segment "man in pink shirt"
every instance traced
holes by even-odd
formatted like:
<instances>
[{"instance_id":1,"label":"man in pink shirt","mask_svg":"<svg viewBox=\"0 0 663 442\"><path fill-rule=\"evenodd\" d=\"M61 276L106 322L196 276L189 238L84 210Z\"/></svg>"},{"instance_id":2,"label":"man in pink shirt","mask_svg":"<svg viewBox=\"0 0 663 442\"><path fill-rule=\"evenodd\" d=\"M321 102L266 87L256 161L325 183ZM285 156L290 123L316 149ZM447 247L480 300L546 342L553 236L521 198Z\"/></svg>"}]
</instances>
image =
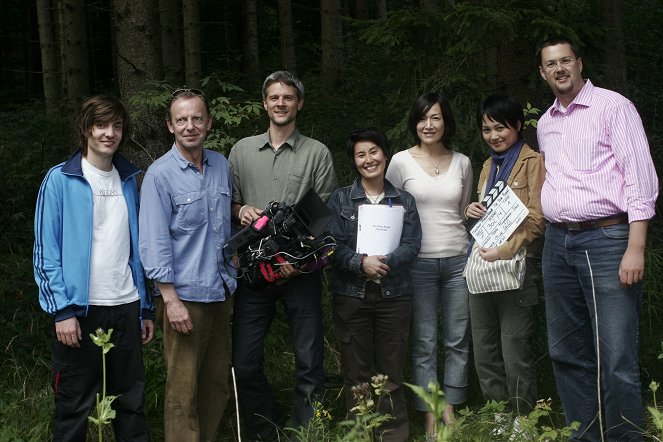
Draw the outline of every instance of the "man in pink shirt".
<instances>
[{"instance_id":1,"label":"man in pink shirt","mask_svg":"<svg viewBox=\"0 0 663 442\"><path fill-rule=\"evenodd\" d=\"M618 93L597 87L582 78L583 63L577 48L570 40L562 38L546 41L538 52L540 74L555 94L556 100L539 120L537 131L540 149L545 161L546 175L541 196L543 212L550 224L546 233L543 257L543 273L548 330L548 344L559 394L568 422L578 421L581 425L572 437L573 441L642 441L643 411L638 362L638 336L644 269L644 253L649 219L653 217L658 190L658 181L641 120L633 104Z\"/></svg>"}]
</instances>

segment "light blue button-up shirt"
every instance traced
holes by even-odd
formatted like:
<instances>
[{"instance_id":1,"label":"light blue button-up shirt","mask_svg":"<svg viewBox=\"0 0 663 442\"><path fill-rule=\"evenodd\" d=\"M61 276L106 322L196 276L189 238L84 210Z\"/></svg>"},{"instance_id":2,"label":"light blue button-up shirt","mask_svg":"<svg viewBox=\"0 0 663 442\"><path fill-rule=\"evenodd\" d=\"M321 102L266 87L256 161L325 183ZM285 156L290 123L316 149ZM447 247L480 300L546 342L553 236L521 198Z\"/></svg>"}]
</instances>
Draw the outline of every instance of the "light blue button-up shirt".
<instances>
[{"instance_id":1,"label":"light blue button-up shirt","mask_svg":"<svg viewBox=\"0 0 663 442\"><path fill-rule=\"evenodd\" d=\"M199 302L213 302L225 300L224 284L232 294L237 287L229 257L223 257L223 246L231 234L231 210L232 180L227 159L215 151L204 150L203 157L204 170L200 171L181 154L174 144L172 149L153 163L149 168L143 180L141 191L141 208L139 218L139 240L140 254L147 278L163 283L173 283L180 300Z\"/></svg>"}]
</instances>

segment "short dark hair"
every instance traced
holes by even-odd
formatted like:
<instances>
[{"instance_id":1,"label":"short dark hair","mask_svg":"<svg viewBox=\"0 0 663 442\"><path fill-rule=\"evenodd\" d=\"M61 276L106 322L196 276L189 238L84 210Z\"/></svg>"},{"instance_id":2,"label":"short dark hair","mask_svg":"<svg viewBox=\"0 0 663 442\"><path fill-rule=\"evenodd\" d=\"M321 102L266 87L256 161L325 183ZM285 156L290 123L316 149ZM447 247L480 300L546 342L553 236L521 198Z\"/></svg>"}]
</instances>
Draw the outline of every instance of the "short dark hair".
<instances>
[{"instance_id":1,"label":"short dark hair","mask_svg":"<svg viewBox=\"0 0 663 442\"><path fill-rule=\"evenodd\" d=\"M435 104L439 104L441 110L444 123L444 132L442 138L442 143L449 148L452 139L456 132L456 124L451 107L450 102L439 92L428 92L419 96L412 106L408 118L408 129L415 140L416 144L420 144L421 140L417 133L417 124Z\"/></svg>"},{"instance_id":2,"label":"short dark hair","mask_svg":"<svg viewBox=\"0 0 663 442\"><path fill-rule=\"evenodd\" d=\"M211 117L211 111L209 102L203 91L199 89L183 87L184 88L179 88L173 91L167 107L166 121L171 121L171 112L172 104L176 101L181 98L188 98L197 97L201 99L204 105L206 111L207 117Z\"/></svg>"},{"instance_id":3,"label":"short dark hair","mask_svg":"<svg viewBox=\"0 0 663 442\"><path fill-rule=\"evenodd\" d=\"M295 88L298 100L302 100L304 96L304 86L302 82L293 74L287 71L275 71L266 78L263 83L262 90L262 96L264 101L267 98L266 95L267 88L272 84L277 82L282 83Z\"/></svg>"},{"instance_id":4,"label":"short dark hair","mask_svg":"<svg viewBox=\"0 0 663 442\"><path fill-rule=\"evenodd\" d=\"M537 47L536 54L537 61L540 67L542 64L542 51L544 48L561 44L568 44L570 47L576 59L581 58L581 53L578 45L571 39L567 37L563 36L554 36L547 39Z\"/></svg>"},{"instance_id":5,"label":"short dark hair","mask_svg":"<svg viewBox=\"0 0 663 442\"><path fill-rule=\"evenodd\" d=\"M92 129L95 124L107 124L122 119L123 133L120 145L124 143L125 137L128 132L129 120L129 116L127 110L120 100L114 97L105 95L95 95L85 99L81 104L77 118L77 123L79 138L79 147L83 155L86 156L88 147L87 142Z\"/></svg>"},{"instance_id":6,"label":"short dark hair","mask_svg":"<svg viewBox=\"0 0 663 442\"><path fill-rule=\"evenodd\" d=\"M391 153L387 136L380 130L374 127L367 127L369 128L364 128L353 131L349 136L346 143L346 153L353 168L356 170L354 159L354 149L357 142L368 141L372 142L381 149L388 163L391 156Z\"/></svg>"},{"instance_id":7,"label":"short dark hair","mask_svg":"<svg viewBox=\"0 0 663 442\"><path fill-rule=\"evenodd\" d=\"M488 97L479 105L476 117L477 126L481 131L483 124L483 115L487 116L489 119L514 129L518 128L518 123L520 123L520 127L518 130L518 136L521 140L524 126L524 114L522 106L518 101L511 97L503 95L492 95Z\"/></svg>"}]
</instances>

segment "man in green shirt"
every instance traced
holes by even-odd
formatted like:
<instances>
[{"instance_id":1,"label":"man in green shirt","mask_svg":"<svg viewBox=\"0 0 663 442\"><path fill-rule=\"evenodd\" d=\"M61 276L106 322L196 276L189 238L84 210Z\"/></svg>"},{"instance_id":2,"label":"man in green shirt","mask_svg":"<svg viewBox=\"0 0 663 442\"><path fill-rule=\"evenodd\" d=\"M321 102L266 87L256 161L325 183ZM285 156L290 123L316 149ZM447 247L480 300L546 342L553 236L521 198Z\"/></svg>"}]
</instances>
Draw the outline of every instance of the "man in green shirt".
<instances>
[{"instance_id":1,"label":"man in green shirt","mask_svg":"<svg viewBox=\"0 0 663 442\"><path fill-rule=\"evenodd\" d=\"M277 301L283 303L290 328L296 362L296 383L294 391L294 425L304 425L313 415L312 402L321 398L324 391L322 313L320 304L321 290L320 272L302 274L293 266L286 264L280 270L284 283L271 288L257 289L240 282L235 302L233 325L233 364L236 376L240 410L250 439L268 440L276 435L275 425L282 426L286 421L276 407L273 392L264 373L264 342L274 315ZM243 228L256 220L270 201L284 202L289 205L295 204L312 187L325 202L337 185L331 154L325 145L299 133L296 127L296 117L304 102L304 87L300 80L287 71L277 71L268 76L263 84L263 104L270 121L268 130L263 134L242 139L232 148L229 159L233 177L232 216Z\"/></svg>"}]
</instances>

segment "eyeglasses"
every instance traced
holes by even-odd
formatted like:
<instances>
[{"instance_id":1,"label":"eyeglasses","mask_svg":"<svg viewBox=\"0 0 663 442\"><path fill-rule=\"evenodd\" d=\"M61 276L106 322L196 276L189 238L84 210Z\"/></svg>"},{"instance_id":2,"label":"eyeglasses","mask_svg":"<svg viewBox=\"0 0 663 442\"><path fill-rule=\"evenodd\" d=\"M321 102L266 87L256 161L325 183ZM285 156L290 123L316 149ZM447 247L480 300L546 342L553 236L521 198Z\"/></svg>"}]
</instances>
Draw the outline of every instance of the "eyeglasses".
<instances>
[{"instance_id":1,"label":"eyeglasses","mask_svg":"<svg viewBox=\"0 0 663 442\"><path fill-rule=\"evenodd\" d=\"M174 90L171 95L172 99L180 95L185 94L189 94L197 96L204 96L204 94L202 90L193 88L181 88Z\"/></svg>"},{"instance_id":2,"label":"eyeglasses","mask_svg":"<svg viewBox=\"0 0 663 442\"><path fill-rule=\"evenodd\" d=\"M567 67L577 59L570 57L564 57L563 59L550 61L543 65L544 69L550 71L556 68L559 63L562 67Z\"/></svg>"}]
</instances>

